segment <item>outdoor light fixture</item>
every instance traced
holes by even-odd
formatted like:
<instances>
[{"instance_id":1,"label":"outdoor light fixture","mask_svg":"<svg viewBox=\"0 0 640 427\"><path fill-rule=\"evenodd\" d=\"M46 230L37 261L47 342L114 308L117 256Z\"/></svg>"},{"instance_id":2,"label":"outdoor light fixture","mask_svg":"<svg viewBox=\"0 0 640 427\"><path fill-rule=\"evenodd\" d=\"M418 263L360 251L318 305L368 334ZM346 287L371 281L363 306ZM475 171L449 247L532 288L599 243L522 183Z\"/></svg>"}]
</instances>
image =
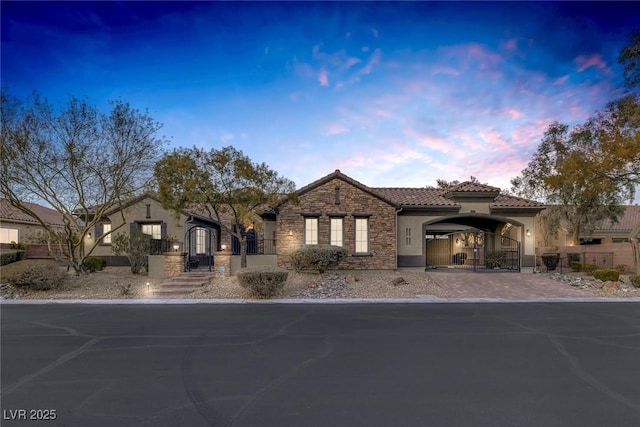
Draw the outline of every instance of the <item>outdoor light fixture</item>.
<instances>
[{"instance_id":1,"label":"outdoor light fixture","mask_svg":"<svg viewBox=\"0 0 640 427\"><path fill-rule=\"evenodd\" d=\"M221 246L221 250L224 251L226 251L227 246L225 245L227 244L222 244Z\"/></svg>"},{"instance_id":2,"label":"outdoor light fixture","mask_svg":"<svg viewBox=\"0 0 640 427\"><path fill-rule=\"evenodd\" d=\"M150 289L150 282L146 282L147 290L149 293Z\"/></svg>"},{"instance_id":3,"label":"outdoor light fixture","mask_svg":"<svg viewBox=\"0 0 640 427\"><path fill-rule=\"evenodd\" d=\"M456 238L455 243L458 244L459 244L459 240L460 239Z\"/></svg>"},{"instance_id":4,"label":"outdoor light fixture","mask_svg":"<svg viewBox=\"0 0 640 427\"><path fill-rule=\"evenodd\" d=\"M87 238L90 239L92 238L92 233L90 232L87 233Z\"/></svg>"},{"instance_id":5,"label":"outdoor light fixture","mask_svg":"<svg viewBox=\"0 0 640 427\"><path fill-rule=\"evenodd\" d=\"M179 248L179 245L178 244L174 244L173 247L174 251L177 252L178 252Z\"/></svg>"},{"instance_id":6,"label":"outdoor light fixture","mask_svg":"<svg viewBox=\"0 0 640 427\"><path fill-rule=\"evenodd\" d=\"M293 231L291 230L289 230L289 235L292 236L293 235Z\"/></svg>"},{"instance_id":7,"label":"outdoor light fixture","mask_svg":"<svg viewBox=\"0 0 640 427\"><path fill-rule=\"evenodd\" d=\"M529 237L531 236L531 233L529 229L527 229L526 232L526 236Z\"/></svg>"}]
</instances>

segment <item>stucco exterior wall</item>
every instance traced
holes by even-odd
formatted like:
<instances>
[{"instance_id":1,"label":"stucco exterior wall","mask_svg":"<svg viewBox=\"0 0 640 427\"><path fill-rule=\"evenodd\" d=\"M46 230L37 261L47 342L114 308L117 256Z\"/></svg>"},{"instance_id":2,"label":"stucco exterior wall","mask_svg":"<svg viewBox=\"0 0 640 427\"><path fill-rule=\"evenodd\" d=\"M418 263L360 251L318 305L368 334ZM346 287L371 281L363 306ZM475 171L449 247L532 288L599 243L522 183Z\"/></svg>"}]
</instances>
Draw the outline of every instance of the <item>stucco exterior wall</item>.
<instances>
[{"instance_id":1,"label":"stucco exterior wall","mask_svg":"<svg viewBox=\"0 0 640 427\"><path fill-rule=\"evenodd\" d=\"M287 203L281 207L277 219L276 231L278 260L278 266L288 269L292 268L289 257L292 252L304 244L304 215L318 216L318 244L330 244L330 215L339 215L343 217L343 245L349 252L349 256L336 268L343 269L396 269L396 222L395 207L380 199L340 179L334 178L300 196L299 204ZM365 255L355 254L355 219L359 216L369 216L369 253ZM340 202L336 205L335 196L336 188L340 188Z\"/></svg>"},{"instance_id":2,"label":"stucco exterior wall","mask_svg":"<svg viewBox=\"0 0 640 427\"><path fill-rule=\"evenodd\" d=\"M116 230L116 228L123 224L122 214L118 212L109 216L112 228L116 232L112 233L112 239L116 234L123 233L129 237L130 229L128 224L136 222L143 223L167 223L167 238L175 239L180 246L178 252L182 252L184 245L186 216L181 214L176 218L175 214L171 211L164 209L160 203L151 198L145 198L139 202L124 209L124 226ZM110 244L99 244L91 254L95 256L108 256L113 255ZM86 237L85 246L86 250L93 244L99 231L93 230L91 238ZM147 205L149 205L149 215L147 215Z\"/></svg>"}]
</instances>

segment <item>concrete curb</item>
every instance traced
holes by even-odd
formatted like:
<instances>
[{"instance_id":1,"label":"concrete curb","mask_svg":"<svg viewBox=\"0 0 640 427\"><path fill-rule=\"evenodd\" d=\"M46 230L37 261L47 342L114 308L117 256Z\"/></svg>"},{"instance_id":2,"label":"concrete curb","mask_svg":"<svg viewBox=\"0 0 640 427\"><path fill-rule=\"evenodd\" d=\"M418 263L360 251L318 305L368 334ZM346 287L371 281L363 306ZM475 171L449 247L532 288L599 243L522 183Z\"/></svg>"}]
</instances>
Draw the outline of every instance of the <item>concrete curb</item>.
<instances>
[{"instance_id":1,"label":"concrete curb","mask_svg":"<svg viewBox=\"0 0 640 427\"><path fill-rule=\"evenodd\" d=\"M61 304L128 305L142 304L149 305L182 305L205 304L217 305L234 304L265 304L269 305L284 304L416 304L479 303L640 303L640 298L636 297L630 298L607 298L603 297L583 298L568 297L558 298L514 299L484 298L441 298L428 296L418 298L406 299L370 299L366 298L358 299L341 298L313 299L309 298L295 299L250 300L246 299L162 299L158 298L124 299L50 300L0 300L0 305L28 305Z\"/></svg>"}]
</instances>

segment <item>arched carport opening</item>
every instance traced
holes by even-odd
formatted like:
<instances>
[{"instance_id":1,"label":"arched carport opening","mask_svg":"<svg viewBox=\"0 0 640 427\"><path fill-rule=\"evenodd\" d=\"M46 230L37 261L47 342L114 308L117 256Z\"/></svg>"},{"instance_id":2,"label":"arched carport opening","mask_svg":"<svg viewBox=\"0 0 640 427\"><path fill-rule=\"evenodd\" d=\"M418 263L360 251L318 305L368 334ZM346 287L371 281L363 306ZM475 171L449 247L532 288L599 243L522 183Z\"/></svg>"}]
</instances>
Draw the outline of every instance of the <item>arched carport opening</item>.
<instances>
[{"instance_id":1,"label":"arched carport opening","mask_svg":"<svg viewBox=\"0 0 640 427\"><path fill-rule=\"evenodd\" d=\"M524 238L524 229L523 224L512 219L493 215L479 214L473 214L449 216L422 223L423 238L423 253L425 264L425 269L444 267L451 269L470 269L474 271L520 271L523 248L520 243Z\"/></svg>"}]
</instances>

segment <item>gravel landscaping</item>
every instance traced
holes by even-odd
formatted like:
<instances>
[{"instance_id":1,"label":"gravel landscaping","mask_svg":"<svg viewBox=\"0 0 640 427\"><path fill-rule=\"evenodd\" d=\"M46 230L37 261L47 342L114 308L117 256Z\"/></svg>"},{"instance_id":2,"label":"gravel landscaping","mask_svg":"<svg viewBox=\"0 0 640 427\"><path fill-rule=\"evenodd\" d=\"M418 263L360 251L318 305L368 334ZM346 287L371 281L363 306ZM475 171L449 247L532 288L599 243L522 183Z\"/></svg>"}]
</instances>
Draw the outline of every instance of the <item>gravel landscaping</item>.
<instances>
[{"instance_id":1,"label":"gravel landscaping","mask_svg":"<svg viewBox=\"0 0 640 427\"><path fill-rule=\"evenodd\" d=\"M296 273L290 270L287 282L277 298L288 299L302 298L323 299L346 298L447 298L456 297L447 288L446 283L438 283L422 270L405 271L331 271L321 274ZM0 299L129 299L153 297L153 290L157 288L161 280L149 278L146 274L132 275L128 267L108 267L104 270L87 275L77 276L69 272L68 282L61 289L45 291L36 291L13 287L7 284L0 284ZM627 276L621 276L621 281L604 283L582 273L562 273L537 273L562 285L586 291L593 297L610 297L617 298L640 297L640 290L631 285ZM210 277L208 281L195 291L180 298L190 299L252 299L250 292L239 286L236 277Z\"/></svg>"}]
</instances>

